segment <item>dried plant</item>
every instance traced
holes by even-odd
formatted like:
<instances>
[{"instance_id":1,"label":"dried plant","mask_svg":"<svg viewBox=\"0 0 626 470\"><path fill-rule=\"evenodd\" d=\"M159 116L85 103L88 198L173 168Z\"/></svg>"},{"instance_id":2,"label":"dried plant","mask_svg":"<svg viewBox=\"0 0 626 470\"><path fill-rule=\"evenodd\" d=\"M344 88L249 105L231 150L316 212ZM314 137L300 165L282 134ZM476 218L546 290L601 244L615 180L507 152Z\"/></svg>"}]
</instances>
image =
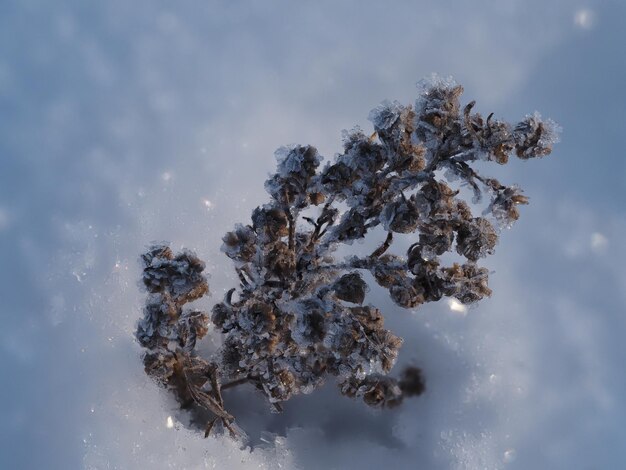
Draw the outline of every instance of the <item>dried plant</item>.
<instances>
[{"instance_id":1,"label":"dried plant","mask_svg":"<svg viewBox=\"0 0 626 470\"><path fill-rule=\"evenodd\" d=\"M188 250L176 255L165 245L152 246L142 257L144 283L149 294L135 337L147 351L143 357L146 373L174 393L181 406L211 416L206 429L207 436L217 421L235 435L234 418L224 407L221 391L242 383L252 383L275 408L296 394L313 392L329 375L336 377L341 393L376 407L397 406L406 396L419 395L425 388L420 370L414 367L404 370L399 379L389 376L403 340L384 326L384 316L375 306L363 304L369 287L361 274L367 270L398 306L413 309L446 296L468 305L490 295L487 270L476 262L494 251L500 230L519 218L518 206L529 202L520 189L480 175L471 164L477 160L507 163L510 154L526 159L548 155L557 139L557 125L534 114L513 126L490 115L486 118L473 111L474 101L462 108L459 101L463 88L450 80L436 79L424 84L414 107L385 101L369 114L375 133L366 136L359 128L345 134L343 153L324 165L315 146L284 147L277 151L277 171L264 183L271 201L253 211L250 225L239 224L223 238L222 250L233 262L240 281L209 314L184 307L209 292L203 272L204 263ZM340 260L333 255L339 245L361 239L378 226L385 230L380 246L367 257L349 256ZM224 337L219 357L201 358L195 350L196 342L207 334L209 321ZM389 253L395 234L415 234L415 240L404 257ZM472 190L474 210L485 194L490 202L479 217L459 195L462 185ZM455 249L465 262L443 266L440 256Z\"/></svg>"}]
</instances>

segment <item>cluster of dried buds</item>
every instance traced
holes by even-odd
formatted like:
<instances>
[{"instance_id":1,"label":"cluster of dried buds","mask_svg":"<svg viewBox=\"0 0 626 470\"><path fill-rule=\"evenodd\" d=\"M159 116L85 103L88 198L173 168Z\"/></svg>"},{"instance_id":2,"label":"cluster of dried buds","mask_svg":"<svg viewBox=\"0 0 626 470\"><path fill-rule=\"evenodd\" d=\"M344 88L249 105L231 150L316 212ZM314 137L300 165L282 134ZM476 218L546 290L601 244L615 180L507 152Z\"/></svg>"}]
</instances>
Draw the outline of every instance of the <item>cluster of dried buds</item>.
<instances>
[{"instance_id":1,"label":"cluster of dried buds","mask_svg":"<svg viewBox=\"0 0 626 470\"><path fill-rule=\"evenodd\" d=\"M221 391L247 381L263 393L275 409L295 394L308 393L320 386L328 375L336 377L341 392L376 407L396 406L407 396L420 394L425 387L418 368L407 368L398 380L387 375L395 363L403 339L385 328L383 315L375 306L364 304L368 286L361 273L367 270L398 306L410 308L448 296L468 305L490 295L487 270L477 265L478 260L493 252L501 228L510 226L519 216L517 205L528 203L520 189L480 175L470 164L478 159L505 164L512 153L523 159L548 155L558 133L554 122L530 115L514 127L505 122L473 112L474 101L462 108L459 102L463 87L438 79L424 86L414 107L386 101L369 114L375 132L370 136L357 129L345 134L343 153L321 167L322 158L313 146L294 146L277 150L277 172L265 182L271 201L253 211L250 224L237 226L223 237L223 251L233 261L240 281L209 314L182 307L207 293L208 287L202 272L205 265L189 251L175 256L167 246L154 246L143 256L144 282L150 294L135 336L147 351L144 356L145 372L174 392L181 405L211 413L207 434L217 420L234 433L233 417L224 409ZM339 260L333 255L339 244L350 244L378 228L385 240L367 257L352 256ZM195 350L196 341L208 333L209 323L224 336L220 356L203 360ZM476 205L486 193L491 201L481 215L475 217L469 204L459 197L461 184L471 188ZM417 235L404 257L389 253L395 233ZM464 262L443 266L439 256L455 249Z\"/></svg>"}]
</instances>

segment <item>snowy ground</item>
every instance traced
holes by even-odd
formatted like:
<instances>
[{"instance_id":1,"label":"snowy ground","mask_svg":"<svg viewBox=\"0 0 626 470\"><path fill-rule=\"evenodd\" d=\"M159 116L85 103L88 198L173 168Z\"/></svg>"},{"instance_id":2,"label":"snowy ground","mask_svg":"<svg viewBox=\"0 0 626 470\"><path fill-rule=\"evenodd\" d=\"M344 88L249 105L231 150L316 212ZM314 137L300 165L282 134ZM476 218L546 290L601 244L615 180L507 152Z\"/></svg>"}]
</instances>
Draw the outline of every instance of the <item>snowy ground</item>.
<instances>
[{"instance_id":1,"label":"snowy ground","mask_svg":"<svg viewBox=\"0 0 626 470\"><path fill-rule=\"evenodd\" d=\"M621 0L590 0L586 4L559 0L345 2L213 1L163 2L110 0L96 4L77 0L0 2L0 290L2 327L0 331L0 469L230 468L625 469L626 374L623 370L626 292L626 245L626 168L621 137L625 134L626 8ZM479 109L513 120L537 109L563 125L563 141L549 159L494 168L492 174L522 186L531 199L516 227L503 235L495 256L489 260L493 297L467 312L454 311L445 300L410 313L394 307L385 295L373 289L370 298L387 313L388 325L406 339L399 364L412 362L425 369L427 394L389 412L375 413L338 395L333 387L288 402L284 415L272 415L259 398L243 390L232 395L233 410L252 439L246 449L227 439L206 439L185 429L173 403L144 376L132 333L142 305L137 257L147 243L158 239L195 249L207 263L214 300L235 282L228 260L219 252L220 238L234 223L248 220L251 209L266 200L262 183L274 164L273 150L287 143L312 143L328 158L340 149L340 131L358 124L368 130L367 112L385 98L413 102L416 80L433 72L453 76L466 87L465 100L477 99Z\"/></svg>"}]
</instances>

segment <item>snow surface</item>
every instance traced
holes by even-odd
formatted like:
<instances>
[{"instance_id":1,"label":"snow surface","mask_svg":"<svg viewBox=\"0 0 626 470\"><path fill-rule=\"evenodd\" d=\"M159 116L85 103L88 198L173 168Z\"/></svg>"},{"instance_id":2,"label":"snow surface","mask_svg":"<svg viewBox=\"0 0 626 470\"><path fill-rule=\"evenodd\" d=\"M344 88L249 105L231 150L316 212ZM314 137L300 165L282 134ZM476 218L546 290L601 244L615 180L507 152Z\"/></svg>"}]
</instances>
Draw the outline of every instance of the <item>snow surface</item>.
<instances>
[{"instance_id":1,"label":"snow surface","mask_svg":"<svg viewBox=\"0 0 626 470\"><path fill-rule=\"evenodd\" d=\"M626 8L620 0L596 0L582 6L563 0L517 0L462 2L276 1L224 2L195 0L168 5L144 0L103 2L25 0L0 3L0 289L2 327L0 331L0 468L91 469L180 468L423 469L626 469L625 341L626 270L625 164L623 150L626 59L619 46L626 42ZM341 129L371 128L366 116L383 98L411 104L416 97L415 81L434 72L454 76L481 110L513 120L537 109L565 128L555 153L546 159L486 169L486 173L520 185L531 199L518 224L504 234L490 262L493 297L466 311L445 300L412 313L395 308L384 292L373 288L367 297L384 311L390 328L405 338L399 365L411 363L424 368L428 392L397 409L378 413L340 396L333 386L288 402L282 415L276 415L249 389L230 393L231 409L251 438L247 448L225 438L206 439L188 430L173 401L144 376L133 334L144 296L138 288L140 251L152 241L169 240L175 248L191 247L207 262L214 302L237 281L229 261L219 250L222 235L238 222L246 222L255 206L267 200L262 183L275 164L274 149L290 143L313 144L328 158L341 148Z\"/></svg>"}]
</instances>

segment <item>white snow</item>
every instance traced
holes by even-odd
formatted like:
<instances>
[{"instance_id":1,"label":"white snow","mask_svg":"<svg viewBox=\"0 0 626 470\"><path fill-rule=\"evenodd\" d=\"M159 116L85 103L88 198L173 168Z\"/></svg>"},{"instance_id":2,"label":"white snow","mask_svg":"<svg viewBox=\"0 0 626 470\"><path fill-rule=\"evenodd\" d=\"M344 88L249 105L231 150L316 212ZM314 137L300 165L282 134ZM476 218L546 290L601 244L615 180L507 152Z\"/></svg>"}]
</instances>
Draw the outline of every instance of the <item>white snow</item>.
<instances>
[{"instance_id":1,"label":"white snow","mask_svg":"<svg viewBox=\"0 0 626 470\"><path fill-rule=\"evenodd\" d=\"M619 74L597 74L593 68L608 64L620 73L624 31L608 23L625 12L615 1L574 12L571 2L530 0L446 4L320 1L308 4L280 1L254 4L185 2L171 8L143 0L94 2L32 0L1 7L0 96L0 268L1 328L0 468L169 469L416 468L437 469L622 468L624 460L626 379L623 371L626 286L624 234L623 186L589 182L597 170L624 175L621 146L610 137L623 135L623 121L603 112L624 98ZM144 374L133 334L144 298L139 288L139 253L154 240L169 240L174 248L191 248L206 260L212 297L197 306L208 309L237 281L229 259L220 252L221 237L237 223L249 223L251 210L268 199L262 184L275 164L274 149L290 142L315 145L325 157L341 149L341 130L358 124L369 133L368 111L385 98L410 104L416 97L415 81L434 70L454 75L482 110L513 118L536 108L557 120L583 118L546 159L493 170L504 183L518 182L532 199L511 231L505 232L489 265L493 297L466 311L445 301L410 312L395 307L384 292L373 288L367 297L386 314L386 327L406 339L397 365L414 364L425 370L427 393L393 410L376 412L340 396L333 385L287 403L283 415L274 415L251 389L232 392L232 410L251 438L247 447L224 437L206 439L189 429L185 413ZM588 78L576 76L557 59L579 57L590 68ZM618 90L602 99L602 111L586 119L587 108L598 100L595 90ZM568 94L582 78L587 96ZM589 154L587 142L607 142ZM219 339L208 339L207 350L218 348ZM602 13L603 28L591 28ZM573 32L575 26L593 32L584 35ZM555 75L563 87L550 88Z\"/></svg>"}]
</instances>

